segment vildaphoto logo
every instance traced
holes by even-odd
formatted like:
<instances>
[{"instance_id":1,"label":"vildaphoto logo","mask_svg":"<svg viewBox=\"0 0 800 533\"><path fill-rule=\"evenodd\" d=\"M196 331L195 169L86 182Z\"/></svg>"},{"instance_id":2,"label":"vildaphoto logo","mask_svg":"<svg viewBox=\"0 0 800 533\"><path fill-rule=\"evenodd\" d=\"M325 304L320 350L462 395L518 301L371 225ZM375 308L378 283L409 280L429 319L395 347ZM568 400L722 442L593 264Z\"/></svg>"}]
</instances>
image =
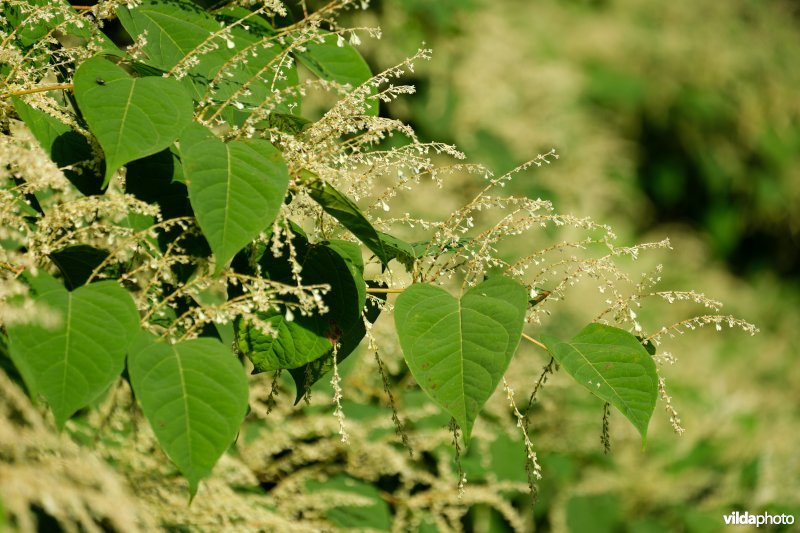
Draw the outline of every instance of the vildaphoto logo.
<instances>
[{"instance_id":1,"label":"vildaphoto logo","mask_svg":"<svg viewBox=\"0 0 800 533\"><path fill-rule=\"evenodd\" d=\"M772 515L768 513L756 514L751 514L748 512L741 513L736 511L722 517L726 525L754 525L757 527L764 525L790 525L794 524L795 520L794 516L789 514L780 514Z\"/></svg>"}]
</instances>

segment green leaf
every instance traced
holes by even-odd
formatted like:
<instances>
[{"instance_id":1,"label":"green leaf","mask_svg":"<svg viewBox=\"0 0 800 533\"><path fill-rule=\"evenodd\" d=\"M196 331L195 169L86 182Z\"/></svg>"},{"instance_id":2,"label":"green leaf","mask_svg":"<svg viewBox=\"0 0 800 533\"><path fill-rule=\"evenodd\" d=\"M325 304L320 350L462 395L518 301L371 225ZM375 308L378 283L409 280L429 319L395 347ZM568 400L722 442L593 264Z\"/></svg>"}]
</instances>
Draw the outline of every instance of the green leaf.
<instances>
[{"instance_id":1,"label":"green leaf","mask_svg":"<svg viewBox=\"0 0 800 533\"><path fill-rule=\"evenodd\" d=\"M74 76L75 94L79 107L87 123L103 149L106 161L106 170L103 188L107 185L114 172L126 163L161 151L174 142L186 126L192 122L193 106L190 96L176 80L160 77L131 78L122 68L102 58L96 57L86 61L78 67Z\"/></svg>"},{"instance_id":2,"label":"green leaf","mask_svg":"<svg viewBox=\"0 0 800 533\"><path fill-rule=\"evenodd\" d=\"M271 40L270 25L260 16L250 16L245 24L250 30L245 30L241 24L233 25L225 37L219 35L221 24L230 25L250 12L242 8L227 8L216 14L216 18L192 2L182 1L146 0L135 9L120 9L117 14L125 28L133 37L147 31L147 40L143 50L152 66L168 71L193 53L198 63L190 68L184 82L192 91L196 100L200 100L205 94L210 83L224 67L226 73L218 78L213 93L214 102L223 102L238 92L235 100L246 108L257 107L276 92L299 83L295 65L283 65L280 78L272 68L279 62L273 60L284 51L275 38ZM282 102L274 108L279 112L299 111L299 98L284 94ZM223 112L223 118L240 125L250 111L241 111L229 105ZM246 49L251 52L234 60L235 54ZM269 38L272 45L267 48L258 42ZM217 47L209 50L209 42Z\"/></svg>"},{"instance_id":3,"label":"green leaf","mask_svg":"<svg viewBox=\"0 0 800 533\"><path fill-rule=\"evenodd\" d=\"M81 287L70 293L63 286L44 273L31 280L37 303L46 306L61 316L57 327L49 328L34 324L12 325L8 329L12 359L22 375L32 396L41 394L51 407L58 427L62 428L67 419L80 409L90 404L119 376L123 368L127 346L138 330L139 315L131 296L114 281L104 281Z\"/></svg>"},{"instance_id":4,"label":"green leaf","mask_svg":"<svg viewBox=\"0 0 800 533\"><path fill-rule=\"evenodd\" d=\"M3 18L7 20L22 45L28 47L36 44L50 33L60 37L66 34L70 35L72 46L85 46L89 40L94 40L94 45L105 51L119 51L112 41L93 25L87 24L79 25L75 21L80 20L80 15L64 0L27 0L23 2L4 2ZM64 13L70 14L68 23ZM81 39L76 42L75 37Z\"/></svg>"},{"instance_id":5,"label":"green leaf","mask_svg":"<svg viewBox=\"0 0 800 533\"><path fill-rule=\"evenodd\" d=\"M275 335L266 335L249 322L238 320L235 325L237 348L254 363L253 373L265 372L299 367L330 352L332 344L324 334L326 327L324 319L320 315L306 316L297 315L291 321L287 320L285 311L279 310L258 314L260 318L274 328Z\"/></svg>"},{"instance_id":6,"label":"green leaf","mask_svg":"<svg viewBox=\"0 0 800 533\"><path fill-rule=\"evenodd\" d=\"M133 9L124 8L117 10L118 18L127 32L133 37L147 33L146 43L142 50L147 55L149 65L168 71L199 46L215 32L219 31L219 25L210 14L192 2L184 0L146 0Z\"/></svg>"},{"instance_id":7,"label":"green leaf","mask_svg":"<svg viewBox=\"0 0 800 533\"><path fill-rule=\"evenodd\" d=\"M158 440L165 452L188 480L191 497L195 494L200 480L208 475L219 458L235 438L248 407L248 384L242 366L228 348L216 340L207 338L195 339L172 345L155 341L149 334L142 334L135 342L128 359L128 368L133 389Z\"/></svg>"},{"instance_id":8,"label":"green leaf","mask_svg":"<svg viewBox=\"0 0 800 533\"><path fill-rule=\"evenodd\" d=\"M258 315L277 330L274 336L266 335L249 322L237 322L237 345L240 351L250 358L255 367L254 372L261 372L297 368L323 356L331 351L333 344L341 338L344 331L354 322L359 321L365 295L364 282L360 272L351 270L346 260L332 248L324 245L313 245L300 257L304 284L328 284L332 289L323 297L329 311L323 315L303 316L296 311L292 320L286 318L285 306Z\"/></svg>"},{"instance_id":9,"label":"green leaf","mask_svg":"<svg viewBox=\"0 0 800 533\"><path fill-rule=\"evenodd\" d=\"M355 88L361 85L372 77L372 73L367 63L358 51L348 43L344 42L339 47L337 35L329 34L323 38L322 42L312 40L304 44L306 51L300 52L295 50L294 54L298 60L316 75L322 79L348 85ZM378 100L368 98L365 102L367 115L377 116L379 111ZM371 88L369 95L375 94L375 89Z\"/></svg>"},{"instance_id":10,"label":"green leaf","mask_svg":"<svg viewBox=\"0 0 800 533\"><path fill-rule=\"evenodd\" d=\"M387 264L391 258L386 252L379 234L354 202L330 185L318 178L313 178L305 182L309 195L330 215L335 218L362 242L380 259L382 263Z\"/></svg>"},{"instance_id":11,"label":"green leaf","mask_svg":"<svg viewBox=\"0 0 800 533\"><path fill-rule=\"evenodd\" d=\"M333 364L332 357L326 354L301 367L289 370L296 386L295 404L299 403L308 390L327 373L332 370ZM366 333L366 327L360 316L359 319L351 321L342 328L340 339L340 345L337 355L337 364L343 362L359 345ZM368 300L365 307L364 316L368 322L374 323L380 315L380 308L372 300ZM381 284L371 281L367 281L367 286L386 288L385 284ZM379 294L378 298L386 301L386 294Z\"/></svg>"},{"instance_id":12,"label":"green leaf","mask_svg":"<svg viewBox=\"0 0 800 533\"><path fill-rule=\"evenodd\" d=\"M181 135L180 149L191 203L199 224L217 260L216 271L220 271L235 254L271 225L279 210L288 187L288 169L279 151L266 141L255 139L225 143L218 139L205 127L194 124Z\"/></svg>"},{"instance_id":13,"label":"green leaf","mask_svg":"<svg viewBox=\"0 0 800 533\"><path fill-rule=\"evenodd\" d=\"M593 323L587 326L568 342L562 342L553 337L543 336L541 340L558 363L579 383L598 397L614 406L631 422L641 435L644 444L646 440L647 429L655 404L658 393L658 378L655 364L647 350L635 336L621 329L606 325Z\"/></svg>"},{"instance_id":14,"label":"green leaf","mask_svg":"<svg viewBox=\"0 0 800 533\"><path fill-rule=\"evenodd\" d=\"M527 289L519 283L505 277L495 277L483 282L467 291L459 300L440 287L424 284L415 284L409 287L398 297L395 307L395 323L401 347L410 370L420 386L435 402L452 416L463 430L464 440L468 444L475 419L503 376L520 341L527 305Z\"/></svg>"},{"instance_id":15,"label":"green leaf","mask_svg":"<svg viewBox=\"0 0 800 533\"><path fill-rule=\"evenodd\" d=\"M356 313L359 314L366 302L366 286L364 282L363 275L364 265L360 246L352 242L341 240L331 240L324 243L326 246L334 251L345 261L345 265L348 269L355 282L357 294L357 308Z\"/></svg>"}]
</instances>

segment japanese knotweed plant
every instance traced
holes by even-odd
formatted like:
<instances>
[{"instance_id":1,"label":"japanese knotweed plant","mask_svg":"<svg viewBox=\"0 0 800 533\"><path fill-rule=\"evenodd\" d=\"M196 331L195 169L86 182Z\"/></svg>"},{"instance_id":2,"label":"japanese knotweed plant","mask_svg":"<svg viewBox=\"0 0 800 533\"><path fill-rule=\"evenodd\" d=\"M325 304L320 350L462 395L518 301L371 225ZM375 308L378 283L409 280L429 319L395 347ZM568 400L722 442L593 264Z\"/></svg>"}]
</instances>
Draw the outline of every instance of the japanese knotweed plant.
<instances>
[{"instance_id":1,"label":"japanese knotweed plant","mask_svg":"<svg viewBox=\"0 0 800 533\"><path fill-rule=\"evenodd\" d=\"M348 439L338 365L364 341L375 357L388 399L393 396L372 328L380 314L391 313L405 361L418 386L450 417L456 453L467 446L483 406L501 383L523 434L531 490L541 475L526 417L504 375L522 339L546 351L551 360L532 389L531 402L548 374L560 368L632 423L644 439L659 395L677 432L683 431L656 365L670 355L656 350L665 336L710 324L756 330L744 321L717 313L720 304L697 292L656 291L660 269L635 281L618 264L650 248L669 248L669 241L619 247L610 228L587 219L555 213L550 201L501 195L501 188L518 173L558 158L554 149L499 177L481 166L461 162L463 155L451 146L419 140L410 126L379 115L379 104L414 91L396 80L431 53L425 48L396 66L374 75L355 48L361 34L379 35L374 28L342 28L336 20L342 10L365 7L366 1L336 0L310 13L301 2L296 20L280 0L218 2L210 8L188 0L110 0L86 8L42 0L0 3L1 252L0 319L3 361L34 399L45 399L57 428L127 380L162 449L187 479L191 496L235 438L248 411L248 372L290 373L299 402L321 378L330 379L341 439ZM464 205L439 221L409 213L391 217L392 206L430 180L439 187L452 175L486 181ZM569 340L532 334L553 305L580 281L599 284L601 311ZM636 311L647 298L696 301L710 313L646 331ZM322 90L338 100L314 121L303 116L303 101ZM536 247L537 236L561 227L569 232L557 243ZM403 416L392 403L391 417L404 444Z\"/></svg>"}]
</instances>

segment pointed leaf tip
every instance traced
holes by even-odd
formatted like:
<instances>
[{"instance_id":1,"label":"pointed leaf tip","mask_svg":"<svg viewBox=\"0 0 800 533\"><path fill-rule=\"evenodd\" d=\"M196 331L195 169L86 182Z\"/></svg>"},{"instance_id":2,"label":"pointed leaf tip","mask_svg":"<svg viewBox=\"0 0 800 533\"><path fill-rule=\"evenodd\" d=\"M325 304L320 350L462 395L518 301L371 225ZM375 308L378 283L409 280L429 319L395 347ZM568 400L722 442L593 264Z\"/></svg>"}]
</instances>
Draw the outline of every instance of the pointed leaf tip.
<instances>
[{"instance_id":1,"label":"pointed leaf tip","mask_svg":"<svg viewBox=\"0 0 800 533\"><path fill-rule=\"evenodd\" d=\"M129 354L128 367L134 392L162 448L189 482L190 498L194 497L200 480L208 476L219 458L233 441L246 414L248 406L248 384L242 366L229 349L215 339L200 338L174 344L158 342L151 335L143 333L137 339Z\"/></svg>"}]
</instances>

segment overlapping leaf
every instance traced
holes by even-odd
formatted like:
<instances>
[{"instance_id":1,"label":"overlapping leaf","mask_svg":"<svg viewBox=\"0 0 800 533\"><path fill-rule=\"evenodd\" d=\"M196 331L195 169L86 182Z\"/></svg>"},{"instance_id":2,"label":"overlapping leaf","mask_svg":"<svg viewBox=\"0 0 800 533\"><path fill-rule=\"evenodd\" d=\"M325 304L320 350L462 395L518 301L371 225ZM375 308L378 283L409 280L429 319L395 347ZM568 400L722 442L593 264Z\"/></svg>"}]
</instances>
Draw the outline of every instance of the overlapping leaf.
<instances>
[{"instance_id":1,"label":"overlapping leaf","mask_svg":"<svg viewBox=\"0 0 800 533\"><path fill-rule=\"evenodd\" d=\"M238 125L249 112L247 108L257 107L276 92L298 83L296 67L285 59L283 48L269 34L270 26L265 20L240 7L227 8L213 16L193 3L183 0L146 0L133 9L121 9L118 13L123 26L132 36L147 31L147 39L143 49L151 65L167 71L185 62L188 74L185 79L197 100L209 95L218 103L227 103L224 116ZM282 93L280 102L275 102L275 110L280 112L299 111L299 99ZM246 29L235 21L247 15ZM281 76L277 76L274 67L281 66ZM220 23L224 23L229 29L222 33ZM224 75L218 75L224 66ZM269 47L262 45L268 41Z\"/></svg>"},{"instance_id":2,"label":"overlapping leaf","mask_svg":"<svg viewBox=\"0 0 800 533\"><path fill-rule=\"evenodd\" d=\"M610 326L594 323L587 326L566 343L553 337L545 336L541 339L557 362L579 383L598 397L616 407L637 429L645 443L647 430L658 393L658 376L652 357L638 339L626 331Z\"/></svg>"},{"instance_id":3,"label":"overlapping leaf","mask_svg":"<svg viewBox=\"0 0 800 533\"><path fill-rule=\"evenodd\" d=\"M51 407L57 425L60 429L70 416L96 399L122 372L127 345L138 330L139 316L135 305L129 294L114 281L105 281L81 287L70 293L61 284L42 273L37 279L30 280L36 293L35 301L61 316L58 325L51 329L35 324L12 325L8 329L12 359L24 378L29 390L34 397L40 393Z\"/></svg>"},{"instance_id":4,"label":"overlapping leaf","mask_svg":"<svg viewBox=\"0 0 800 533\"><path fill-rule=\"evenodd\" d=\"M289 177L287 167L280 153L267 141L255 139L225 143L218 139L207 129L194 123L181 137L180 150L191 204L199 224L216 258L218 272L240 250L271 224L277 214L287 190Z\"/></svg>"},{"instance_id":5,"label":"overlapping leaf","mask_svg":"<svg viewBox=\"0 0 800 533\"><path fill-rule=\"evenodd\" d=\"M142 334L135 342L128 359L128 368L133 388L145 414L161 446L189 482L190 493L194 497L200 480L208 475L219 458L235 438L248 407L248 385L242 366L227 347L217 340L206 338L195 339L172 345L155 341L150 335Z\"/></svg>"},{"instance_id":6,"label":"overlapping leaf","mask_svg":"<svg viewBox=\"0 0 800 533\"><path fill-rule=\"evenodd\" d=\"M284 307L259 314L260 318L276 329L275 335L266 335L254 325L242 321L237 324L237 341L239 349L252 360L256 372L297 368L328 354L332 349L333 344L340 340L344 332L355 322L360 322L361 310L364 304L365 292L364 282L360 271L351 267L352 256L348 261L333 248L322 244L309 246L300 258L303 269L303 279L305 284L327 284L331 288L324 298L328 313L304 316L297 312L290 321ZM277 262L271 256L270 262ZM275 265L270 266L275 271Z\"/></svg>"},{"instance_id":7,"label":"overlapping leaf","mask_svg":"<svg viewBox=\"0 0 800 533\"><path fill-rule=\"evenodd\" d=\"M103 187L107 185L114 172L126 163L161 151L174 142L183 130L192 121L193 105L190 96L176 80L160 77L131 78L122 68L102 58L96 57L82 63L74 75L75 96L84 118L103 149L105 156L106 169Z\"/></svg>"},{"instance_id":8,"label":"overlapping leaf","mask_svg":"<svg viewBox=\"0 0 800 533\"><path fill-rule=\"evenodd\" d=\"M409 287L398 297L395 307L395 325L406 362L419 385L435 402L452 416L463 430L464 439L468 444L475 419L503 376L520 341L527 305L527 290L522 284L508 278L496 277L487 280L467 291L459 300L440 287L426 284L416 284Z\"/></svg>"}]
</instances>

